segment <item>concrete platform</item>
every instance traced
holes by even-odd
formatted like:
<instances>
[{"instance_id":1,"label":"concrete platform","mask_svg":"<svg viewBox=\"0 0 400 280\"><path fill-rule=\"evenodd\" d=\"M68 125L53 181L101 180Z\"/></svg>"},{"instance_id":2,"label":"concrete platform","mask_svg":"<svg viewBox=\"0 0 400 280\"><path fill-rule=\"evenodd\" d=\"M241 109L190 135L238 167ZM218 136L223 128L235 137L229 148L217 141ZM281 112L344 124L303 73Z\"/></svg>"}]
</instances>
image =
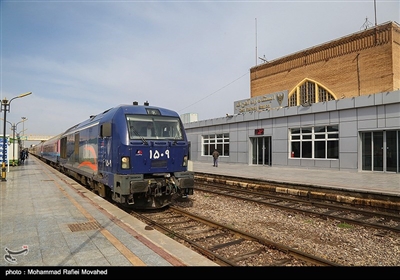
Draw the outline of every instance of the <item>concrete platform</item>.
<instances>
[{"instance_id":1,"label":"concrete platform","mask_svg":"<svg viewBox=\"0 0 400 280\"><path fill-rule=\"evenodd\" d=\"M0 265L5 267L22 266L36 267L41 266L60 267L91 266L101 267L120 266L160 266L164 267L179 266L217 266L214 262L182 245L133 217L81 186L71 179L48 166L33 156L30 156L23 165L10 168L6 175L6 181L1 181L1 246L4 250ZM65 182L71 183L72 187Z\"/></svg>"}]
</instances>

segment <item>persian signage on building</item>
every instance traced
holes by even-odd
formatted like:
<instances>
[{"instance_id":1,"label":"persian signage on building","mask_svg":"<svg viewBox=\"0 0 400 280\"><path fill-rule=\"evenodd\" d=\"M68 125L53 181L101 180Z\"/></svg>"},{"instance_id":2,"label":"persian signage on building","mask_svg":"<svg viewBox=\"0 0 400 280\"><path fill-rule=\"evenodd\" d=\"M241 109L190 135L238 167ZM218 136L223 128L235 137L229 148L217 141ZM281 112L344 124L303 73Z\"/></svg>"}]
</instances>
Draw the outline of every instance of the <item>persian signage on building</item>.
<instances>
[{"instance_id":1,"label":"persian signage on building","mask_svg":"<svg viewBox=\"0 0 400 280\"><path fill-rule=\"evenodd\" d=\"M288 106L288 90L269 94L255 97L234 102L234 114L238 114L248 112L261 111L275 109Z\"/></svg>"}]
</instances>

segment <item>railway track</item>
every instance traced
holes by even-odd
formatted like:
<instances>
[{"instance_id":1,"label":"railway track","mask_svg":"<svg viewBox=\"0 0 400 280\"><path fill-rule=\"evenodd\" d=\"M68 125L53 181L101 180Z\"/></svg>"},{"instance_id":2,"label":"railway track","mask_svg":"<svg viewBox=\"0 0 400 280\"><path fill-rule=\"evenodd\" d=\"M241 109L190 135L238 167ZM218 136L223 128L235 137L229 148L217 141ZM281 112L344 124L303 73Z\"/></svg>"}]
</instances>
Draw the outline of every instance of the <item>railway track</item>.
<instances>
[{"instance_id":1,"label":"railway track","mask_svg":"<svg viewBox=\"0 0 400 280\"><path fill-rule=\"evenodd\" d=\"M136 217L143 220L150 226L155 228L176 239L182 240L187 245L221 265L238 266L336 266L342 265L306 252L299 251L297 246L293 248L264 238L236 228L210 220L202 216L182 210L185 208L191 211L187 206L180 207L170 206L166 212L135 214ZM280 209L291 213L295 212L318 218L336 220L344 224L353 224L378 229L381 236L386 236L389 231L396 234L400 233L400 215L389 212L381 212L374 207L365 207L358 205L349 205L345 203L335 202L331 200L323 201L292 195L251 190L240 187L230 187L223 183L211 183L206 181L196 183L196 192L212 193L214 197L219 195L238 200L249 201L257 204Z\"/></svg>"},{"instance_id":2,"label":"railway track","mask_svg":"<svg viewBox=\"0 0 400 280\"><path fill-rule=\"evenodd\" d=\"M229 186L239 189L252 190L258 192L270 193L272 194L288 196L288 195L311 201L322 201L357 207L362 207L371 208L383 212L393 213L400 216L400 197L388 195L387 194L369 193L339 189L334 189L325 187L321 187L293 184L271 182L248 178L227 176L205 173L196 173L195 178L195 184L215 184Z\"/></svg>"},{"instance_id":3,"label":"railway track","mask_svg":"<svg viewBox=\"0 0 400 280\"><path fill-rule=\"evenodd\" d=\"M354 224L384 230L400 233L400 215L386 212L382 212L371 209L365 209L353 206L351 207L338 203L315 201L303 199L286 195L273 194L251 190L240 189L233 187L228 187L222 184L214 183L201 184L197 183L196 190L202 191L257 203L280 209L302 213L327 219L327 218L334 219L350 224Z\"/></svg>"},{"instance_id":4,"label":"railway track","mask_svg":"<svg viewBox=\"0 0 400 280\"><path fill-rule=\"evenodd\" d=\"M222 266L339 266L339 264L324 259L272 241L234 228L208 219L202 216L190 213L178 207L171 206L162 211L142 212L134 211L130 213L150 226L174 238L183 242Z\"/></svg>"}]
</instances>

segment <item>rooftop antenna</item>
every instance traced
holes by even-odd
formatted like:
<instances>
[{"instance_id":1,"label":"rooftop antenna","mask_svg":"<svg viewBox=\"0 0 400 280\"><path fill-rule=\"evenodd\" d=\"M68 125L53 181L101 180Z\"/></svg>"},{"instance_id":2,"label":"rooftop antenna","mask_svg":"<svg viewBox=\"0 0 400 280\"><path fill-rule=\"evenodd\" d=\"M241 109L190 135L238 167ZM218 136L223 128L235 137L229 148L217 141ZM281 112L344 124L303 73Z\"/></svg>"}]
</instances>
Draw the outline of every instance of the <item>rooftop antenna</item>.
<instances>
[{"instance_id":1,"label":"rooftop antenna","mask_svg":"<svg viewBox=\"0 0 400 280\"><path fill-rule=\"evenodd\" d=\"M257 50L257 18L255 18L255 63L257 67L257 59L258 55Z\"/></svg>"},{"instance_id":2,"label":"rooftop antenna","mask_svg":"<svg viewBox=\"0 0 400 280\"><path fill-rule=\"evenodd\" d=\"M369 28L371 25L372 27L372 23L368 21L368 20L367 16L366 19L364 23L361 27L360 29L364 29L365 30Z\"/></svg>"},{"instance_id":3,"label":"rooftop antenna","mask_svg":"<svg viewBox=\"0 0 400 280\"><path fill-rule=\"evenodd\" d=\"M262 59L262 57L257 57L265 63L269 62L268 61L265 57L265 56L264 54Z\"/></svg>"}]
</instances>

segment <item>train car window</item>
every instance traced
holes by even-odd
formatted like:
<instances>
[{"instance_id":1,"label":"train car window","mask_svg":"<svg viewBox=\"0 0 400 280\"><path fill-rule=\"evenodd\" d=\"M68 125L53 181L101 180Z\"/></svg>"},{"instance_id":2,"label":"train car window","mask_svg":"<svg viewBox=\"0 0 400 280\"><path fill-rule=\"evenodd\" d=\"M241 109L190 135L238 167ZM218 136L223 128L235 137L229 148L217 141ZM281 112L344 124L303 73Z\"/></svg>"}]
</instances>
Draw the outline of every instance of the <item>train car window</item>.
<instances>
[{"instance_id":1,"label":"train car window","mask_svg":"<svg viewBox=\"0 0 400 280\"><path fill-rule=\"evenodd\" d=\"M74 158L73 158L75 162L79 162L79 155L80 139L80 134L78 133L77 132L74 136L75 140L74 138Z\"/></svg>"},{"instance_id":2,"label":"train car window","mask_svg":"<svg viewBox=\"0 0 400 280\"><path fill-rule=\"evenodd\" d=\"M111 137L111 131L112 133L111 128L111 123L105 123L101 125L100 133L100 137Z\"/></svg>"},{"instance_id":3,"label":"train car window","mask_svg":"<svg viewBox=\"0 0 400 280\"><path fill-rule=\"evenodd\" d=\"M64 159L68 158L67 157L67 137L63 137L62 139L61 137L60 146L60 157Z\"/></svg>"},{"instance_id":4,"label":"train car window","mask_svg":"<svg viewBox=\"0 0 400 280\"><path fill-rule=\"evenodd\" d=\"M176 117L141 115L143 116L133 115L128 115L127 118L128 127L129 131L130 139L158 139L183 140L183 135L180 123L180 119Z\"/></svg>"}]
</instances>

